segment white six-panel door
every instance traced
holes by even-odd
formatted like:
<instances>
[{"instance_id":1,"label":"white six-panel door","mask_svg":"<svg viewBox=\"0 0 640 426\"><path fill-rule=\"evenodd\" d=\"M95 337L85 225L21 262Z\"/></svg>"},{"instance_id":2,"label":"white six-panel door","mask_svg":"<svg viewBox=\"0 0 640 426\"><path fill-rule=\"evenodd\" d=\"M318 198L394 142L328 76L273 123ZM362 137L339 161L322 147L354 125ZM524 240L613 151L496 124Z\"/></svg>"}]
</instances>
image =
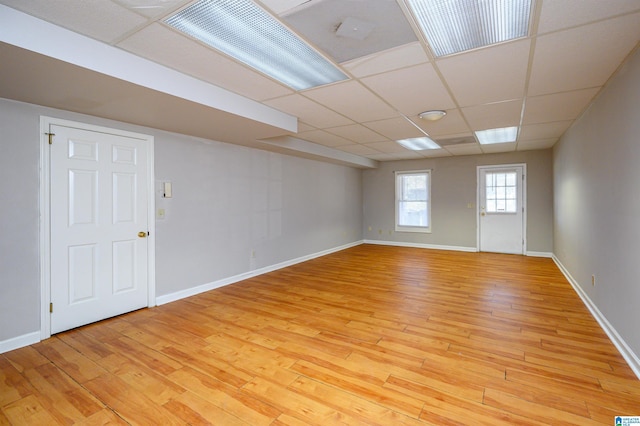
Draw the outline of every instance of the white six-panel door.
<instances>
[{"instance_id":1,"label":"white six-panel door","mask_svg":"<svg viewBox=\"0 0 640 426\"><path fill-rule=\"evenodd\" d=\"M148 141L133 137L50 123L48 132L52 134L50 149L50 270L51 334L148 306L148 196Z\"/></svg>"},{"instance_id":2,"label":"white six-panel door","mask_svg":"<svg viewBox=\"0 0 640 426\"><path fill-rule=\"evenodd\" d=\"M478 223L479 247L480 251L516 254L525 254L525 188L525 165L483 166L478 168L478 196L479 218Z\"/></svg>"}]
</instances>

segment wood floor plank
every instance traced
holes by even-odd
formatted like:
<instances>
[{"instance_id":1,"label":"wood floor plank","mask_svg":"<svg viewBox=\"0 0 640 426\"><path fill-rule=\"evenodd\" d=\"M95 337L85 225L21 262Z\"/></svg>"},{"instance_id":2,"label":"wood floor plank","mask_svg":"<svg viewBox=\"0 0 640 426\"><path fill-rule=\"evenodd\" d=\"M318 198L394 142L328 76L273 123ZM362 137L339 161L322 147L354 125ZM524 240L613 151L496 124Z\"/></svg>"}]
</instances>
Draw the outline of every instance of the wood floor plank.
<instances>
[{"instance_id":1,"label":"wood floor plank","mask_svg":"<svg viewBox=\"0 0 640 426\"><path fill-rule=\"evenodd\" d=\"M179 425L183 423L180 419L161 406L156 404L143 393L131 387L119 378L110 374L108 374L89 381L84 385L95 397L114 410L126 421L130 423L144 425Z\"/></svg>"},{"instance_id":2,"label":"wood floor plank","mask_svg":"<svg viewBox=\"0 0 640 426\"><path fill-rule=\"evenodd\" d=\"M288 387L301 394L330 406L339 411L347 413L363 423L374 425L398 425L417 426L423 423L416 419L372 402L364 398L352 394L347 391L335 388L314 380L301 376Z\"/></svg>"},{"instance_id":3,"label":"wood floor plank","mask_svg":"<svg viewBox=\"0 0 640 426\"><path fill-rule=\"evenodd\" d=\"M54 416L43 405L36 395L29 395L29 396L13 402L3 407L2 411L4 415L12 425L51 425L60 424Z\"/></svg>"},{"instance_id":4,"label":"wood floor plank","mask_svg":"<svg viewBox=\"0 0 640 426\"><path fill-rule=\"evenodd\" d=\"M162 306L142 310L65 332L32 346L0 354L0 425L56 424L169 424L262 425L284 426L349 424L394 425L482 425L613 424L613 415L636 415L640 406L640 382L551 259L484 253L470 253L363 244Z\"/></svg>"},{"instance_id":5,"label":"wood floor plank","mask_svg":"<svg viewBox=\"0 0 640 426\"><path fill-rule=\"evenodd\" d=\"M190 392L186 392L165 403L163 406L167 411L172 413L186 423L191 425L208 424L212 425L249 426L253 424L242 420L224 410L217 405L197 395ZM257 425L260 423L253 423Z\"/></svg>"},{"instance_id":6,"label":"wood floor plank","mask_svg":"<svg viewBox=\"0 0 640 426\"><path fill-rule=\"evenodd\" d=\"M599 422L593 420L588 416L580 416L563 410L559 410L548 406L530 402L515 395L508 393L488 388L485 392L483 404L530 419L536 420L546 424L551 424L555 422L565 425L585 426L590 425L599 425Z\"/></svg>"},{"instance_id":7,"label":"wood floor plank","mask_svg":"<svg viewBox=\"0 0 640 426\"><path fill-rule=\"evenodd\" d=\"M21 399L36 392L31 384L3 355L0 355L0 408L6 405Z\"/></svg>"},{"instance_id":8,"label":"wood floor plank","mask_svg":"<svg viewBox=\"0 0 640 426\"><path fill-rule=\"evenodd\" d=\"M75 349L65 343L60 339L55 336L47 340L34 345L35 349L80 384L97 377L105 373L105 369L91 359L80 353Z\"/></svg>"},{"instance_id":9,"label":"wood floor plank","mask_svg":"<svg viewBox=\"0 0 640 426\"><path fill-rule=\"evenodd\" d=\"M334 424L356 425L360 422L348 414L335 410L325 403L321 403L293 390L263 379L256 378L243 387L243 391L267 401L272 405L284 413L288 415L309 423L321 425Z\"/></svg>"},{"instance_id":10,"label":"wood floor plank","mask_svg":"<svg viewBox=\"0 0 640 426\"><path fill-rule=\"evenodd\" d=\"M250 424L257 425L266 425L273 421L281 412L270 405L260 400L247 395L227 384L221 382L201 372L186 367L171 374L169 378L176 383L221 409Z\"/></svg>"}]
</instances>

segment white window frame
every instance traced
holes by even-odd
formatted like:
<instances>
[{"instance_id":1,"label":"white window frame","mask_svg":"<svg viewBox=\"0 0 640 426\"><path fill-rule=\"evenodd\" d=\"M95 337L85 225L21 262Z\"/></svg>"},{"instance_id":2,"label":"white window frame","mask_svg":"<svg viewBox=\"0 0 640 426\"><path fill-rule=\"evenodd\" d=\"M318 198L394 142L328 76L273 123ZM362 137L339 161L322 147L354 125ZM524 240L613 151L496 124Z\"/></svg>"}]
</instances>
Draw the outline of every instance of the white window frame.
<instances>
[{"instance_id":1,"label":"white window frame","mask_svg":"<svg viewBox=\"0 0 640 426\"><path fill-rule=\"evenodd\" d=\"M425 170L401 171L394 171L395 197L395 232L406 232L431 233L432 227L431 204L432 204L431 189L431 172L430 168ZM408 226L399 224L400 214L399 214L401 198L400 200L401 190L401 178L408 175L427 175L427 198L425 202L427 206L427 220L428 226Z\"/></svg>"}]
</instances>

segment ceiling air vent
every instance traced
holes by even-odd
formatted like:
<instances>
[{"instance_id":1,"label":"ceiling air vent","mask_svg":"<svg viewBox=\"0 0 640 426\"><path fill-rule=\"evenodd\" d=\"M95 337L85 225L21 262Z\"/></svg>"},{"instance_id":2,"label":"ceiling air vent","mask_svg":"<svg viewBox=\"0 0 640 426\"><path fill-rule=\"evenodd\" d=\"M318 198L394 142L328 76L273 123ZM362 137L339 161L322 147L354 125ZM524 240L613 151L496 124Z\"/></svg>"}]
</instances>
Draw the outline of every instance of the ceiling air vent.
<instances>
[{"instance_id":1,"label":"ceiling air vent","mask_svg":"<svg viewBox=\"0 0 640 426\"><path fill-rule=\"evenodd\" d=\"M437 139L436 142L442 147L457 145L476 143L475 137L471 136L465 136L467 137L463 137L444 139Z\"/></svg>"}]
</instances>

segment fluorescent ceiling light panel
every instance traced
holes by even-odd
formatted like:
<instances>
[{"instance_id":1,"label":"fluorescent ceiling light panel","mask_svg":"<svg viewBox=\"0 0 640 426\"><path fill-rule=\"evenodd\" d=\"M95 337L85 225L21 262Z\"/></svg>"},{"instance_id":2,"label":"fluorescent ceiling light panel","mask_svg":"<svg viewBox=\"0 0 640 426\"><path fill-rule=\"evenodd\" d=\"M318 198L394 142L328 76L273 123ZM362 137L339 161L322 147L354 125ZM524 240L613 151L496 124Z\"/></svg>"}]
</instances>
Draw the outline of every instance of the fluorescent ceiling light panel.
<instances>
[{"instance_id":1,"label":"fluorescent ceiling light panel","mask_svg":"<svg viewBox=\"0 0 640 426\"><path fill-rule=\"evenodd\" d=\"M419 26L436 57L443 56L528 36L532 0L406 0Z\"/></svg>"},{"instance_id":2,"label":"fluorescent ceiling light panel","mask_svg":"<svg viewBox=\"0 0 640 426\"><path fill-rule=\"evenodd\" d=\"M507 127L505 128L497 128L484 130L475 132L476 135L480 144L487 144L504 143L513 142L517 139L518 127Z\"/></svg>"},{"instance_id":3,"label":"fluorescent ceiling light panel","mask_svg":"<svg viewBox=\"0 0 640 426\"><path fill-rule=\"evenodd\" d=\"M396 142L408 149L417 151L424 150L434 149L438 149L441 147L435 142L427 137L422 137L418 138L414 138L399 140Z\"/></svg>"},{"instance_id":4,"label":"fluorescent ceiling light panel","mask_svg":"<svg viewBox=\"0 0 640 426\"><path fill-rule=\"evenodd\" d=\"M347 79L346 75L325 58L304 42L272 16L250 0L201 0L165 20L166 24L225 53L296 90L302 90Z\"/></svg>"}]
</instances>

